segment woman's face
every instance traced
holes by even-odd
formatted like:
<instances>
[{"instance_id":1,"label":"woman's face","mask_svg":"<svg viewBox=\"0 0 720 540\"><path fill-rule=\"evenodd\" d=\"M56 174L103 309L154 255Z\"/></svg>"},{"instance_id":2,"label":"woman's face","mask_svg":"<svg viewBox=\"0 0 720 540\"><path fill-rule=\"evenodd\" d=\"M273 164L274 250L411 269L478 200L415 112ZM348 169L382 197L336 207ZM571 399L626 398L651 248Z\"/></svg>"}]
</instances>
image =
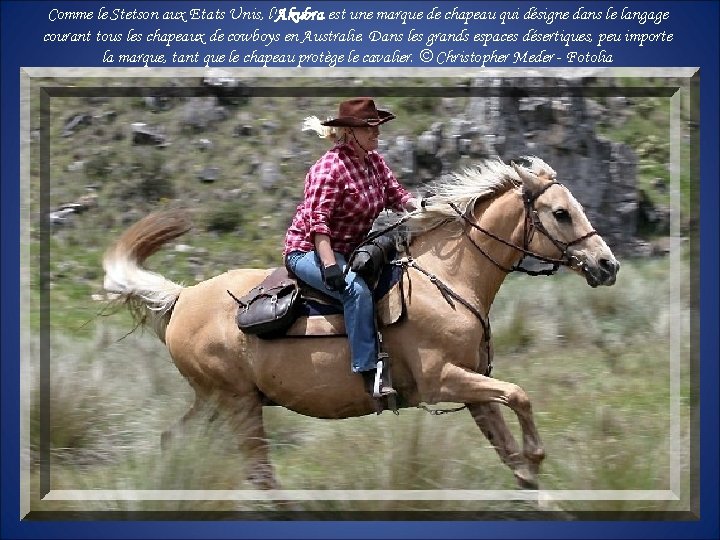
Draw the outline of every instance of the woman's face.
<instances>
[{"instance_id":1,"label":"woman's face","mask_svg":"<svg viewBox=\"0 0 720 540\"><path fill-rule=\"evenodd\" d=\"M379 126L369 126L367 127L356 127L351 129L355 136L354 140L351 134L350 140L356 142L364 151L372 151L378 148Z\"/></svg>"}]
</instances>

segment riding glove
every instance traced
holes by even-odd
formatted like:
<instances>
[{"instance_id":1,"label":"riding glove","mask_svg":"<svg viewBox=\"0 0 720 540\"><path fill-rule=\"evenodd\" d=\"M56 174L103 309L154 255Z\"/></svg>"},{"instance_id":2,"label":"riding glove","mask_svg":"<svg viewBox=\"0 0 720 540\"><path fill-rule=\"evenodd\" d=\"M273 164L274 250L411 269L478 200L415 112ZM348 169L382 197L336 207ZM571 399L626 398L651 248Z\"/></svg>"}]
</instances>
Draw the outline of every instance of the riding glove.
<instances>
[{"instance_id":1,"label":"riding glove","mask_svg":"<svg viewBox=\"0 0 720 540\"><path fill-rule=\"evenodd\" d=\"M343 272L337 264L334 264L323 268L323 280L326 286L331 290L339 292L343 292L346 286Z\"/></svg>"}]
</instances>

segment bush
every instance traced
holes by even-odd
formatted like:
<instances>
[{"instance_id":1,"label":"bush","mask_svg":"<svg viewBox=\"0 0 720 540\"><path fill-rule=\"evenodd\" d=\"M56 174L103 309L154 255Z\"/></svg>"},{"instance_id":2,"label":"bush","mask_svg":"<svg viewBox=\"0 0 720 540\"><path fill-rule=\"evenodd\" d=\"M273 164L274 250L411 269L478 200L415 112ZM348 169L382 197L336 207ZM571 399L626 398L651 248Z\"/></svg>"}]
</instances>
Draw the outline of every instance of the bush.
<instances>
[{"instance_id":1,"label":"bush","mask_svg":"<svg viewBox=\"0 0 720 540\"><path fill-rule=\"evenodd\" d=\"M134 157L133 164L134 176L139 181L137 185L139 197L143 200L148 201L155 201L165 198L172 198L175 192L172 180L169 171L165 165L163 157L154 148L140 150Z\"/></svg>"},{"instance_id":2,"label":"bush","mask_svg":"<svg viewBox=\"0 0 720 540\"><path fill-rule=\"evenodd\" d=\"M233 202L229 202L210 209L205 216L205 227L207 231L219 232L222 233L233 232L239 229L243 222L243 217L238 203Z\"/></svg>"},{"instance_id":3,"label":"bush","mask_svg":"<svg viewBox=\"0 0 720 540\"><path fill-rule=\"evenodd\" d=\"M105 181L112 172L113 168L113 164L116 158L115 152L107 148L99 150L90 157L85 164L84 168L86 176L93 181Z\"/></svg>"}]
</instances>

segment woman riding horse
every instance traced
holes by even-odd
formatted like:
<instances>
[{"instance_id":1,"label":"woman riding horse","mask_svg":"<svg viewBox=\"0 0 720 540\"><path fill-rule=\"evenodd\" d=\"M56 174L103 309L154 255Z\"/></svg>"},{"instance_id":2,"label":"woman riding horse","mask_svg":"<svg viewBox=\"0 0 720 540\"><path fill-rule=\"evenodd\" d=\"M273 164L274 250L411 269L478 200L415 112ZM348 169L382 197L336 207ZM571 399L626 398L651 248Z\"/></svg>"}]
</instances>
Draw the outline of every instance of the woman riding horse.
<instances>
[{"instance_id":1,"label":"woman riding horse","mask_svg":"<svg viewBox=\"0 0 720 540\"><path fill-rule=\"evenodd\" d=\"M433 185L433 203L420 212L413 212L405 224L413 235L409 242L410 255L397 261L405 267L408 292L404 320L385 329L382 344L392 358L392 380L404 407L443 402L465 403L474 421L522 486L538 488L539 466L546 455L534 419L530 398L519 385L488 376L492 354L489 310L505 278L528 255L580 274L591 287L614 285L620 267L611 250L593 228L580 205L546 162L533 157L523 167L493 160ZM374 397L368 395L360 379L347 371L349 348L345 336L265 340L236 330L237 305L227 292L240 296L262 282L272 270L262 269L234 269L187 288L143 267L143 262L161 247L190 229L188 211L178 209L149 215L128 229L107 251L103 261L105 290L119 294L142 324L150 326L167 346L172 361L194 390L195 402L175 427L162 434L167 443L207 406L228 416L244 456L249 479L255 487L273 489L278 485L270 458L262 408L268 401L305 415L320 418L345 418L376 413ZM521 442L516 440L499 407L511 408L520 423ZM378 113L373 122L388 117Z\"/></svg>"},{"instance_id":2,"label":"woman riding horse","mask_svg":"<svg viewBox=\"0 0 720 540\"><path fill-rule=\"evenodd\" d=\"M387 208L412 211L417 208L417 202L398 182L377 149L380 125L394 118L393 113L377 109L371 98L355 98L340 103L338 116L320 125L337 129L326 131L337 142L310 169L305 180L304 199L299 206L285 237L284 257L288 270L305 283L341 301L350 345L352 371L362 375L368 392L376 398L396 393L387 381L387 371L380 368L379 386L373 389L378 361L378 349L372 292L363 278L353 270L346 269L348 256L364 239L381 211Z\"/></svg>"}]
</instances>

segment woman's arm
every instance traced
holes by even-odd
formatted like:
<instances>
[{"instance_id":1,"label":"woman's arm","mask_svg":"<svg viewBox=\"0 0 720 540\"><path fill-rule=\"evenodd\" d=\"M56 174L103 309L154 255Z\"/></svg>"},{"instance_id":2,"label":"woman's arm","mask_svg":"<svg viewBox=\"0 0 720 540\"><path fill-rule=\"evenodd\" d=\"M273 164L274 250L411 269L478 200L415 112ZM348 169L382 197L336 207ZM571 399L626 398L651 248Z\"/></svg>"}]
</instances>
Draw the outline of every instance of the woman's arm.
<instances>
[{"instance_id":1,"label":"woman's arm","mask_svg":"<svg viewBox=\"0 0 720 540\"><path fill-rule=\"evenodd\" d=\"M314 241L316 251L321 261L322 266L321 271L323 281L330 290L341 292L345 289L345 278L342 269L337 265L329 236L324 234L315 234Z\"/></svg>"},{"instance_id":2,"label":"woman's arm","mask_svg":"<svg viewBox=\"0 0 720 540\"><path fill-rule=\"evenodd\" d=\"M412 201L412 196L397 180L383 158L378 154L374 154L377 161L378 172L383 180L385 187L386 203L386 208L391 208L398 211L406 210L411 211L419 207L419 203Z\"/></svg>"},{"instance_id":3,"label":"woman's arm","mask_svg":"<svg viewBox=\"0 0 720 540\"><path fill-rule=\"evenodd\" d=\"M320 234L316 233L314 236L314 244L319 257L324 267L328 267L336 264L336 261L329 236L325 234Z\"/></svg>"}]
</instances>

